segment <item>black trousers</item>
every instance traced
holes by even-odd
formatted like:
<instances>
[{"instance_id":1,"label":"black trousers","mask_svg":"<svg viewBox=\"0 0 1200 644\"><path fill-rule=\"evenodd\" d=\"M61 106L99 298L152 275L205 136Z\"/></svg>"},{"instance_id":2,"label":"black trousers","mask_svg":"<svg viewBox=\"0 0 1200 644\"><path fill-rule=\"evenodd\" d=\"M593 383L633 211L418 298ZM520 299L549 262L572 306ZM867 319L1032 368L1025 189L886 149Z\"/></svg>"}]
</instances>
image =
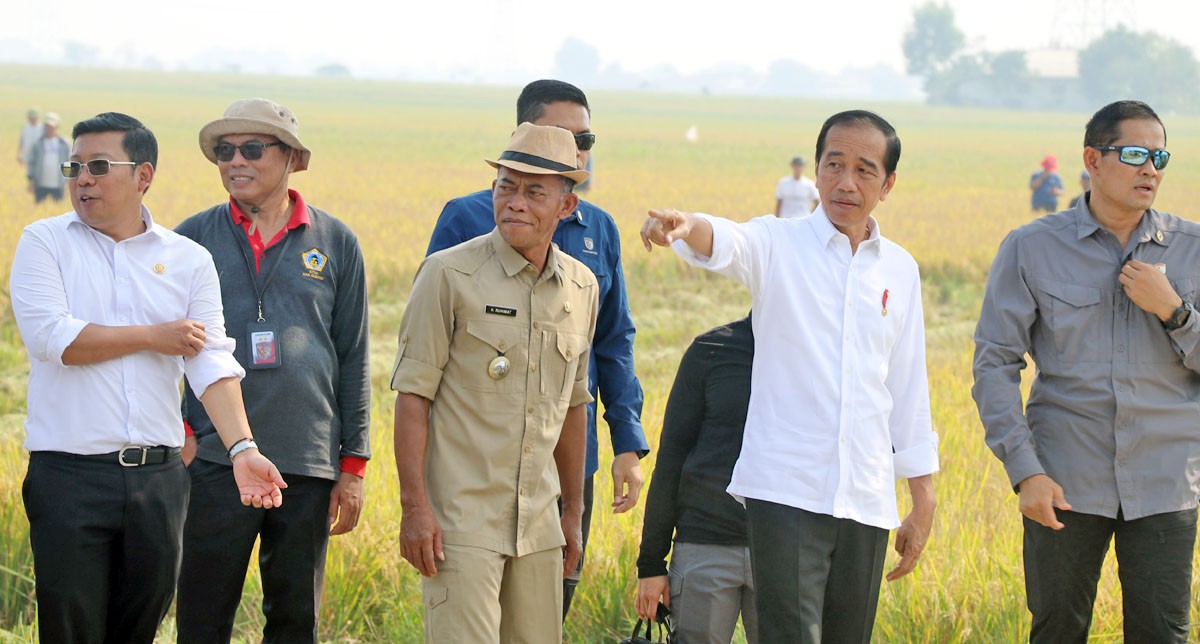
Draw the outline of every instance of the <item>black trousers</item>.
<instances>
[{"instance_id":1,"label":"black trousers","mask_svg":"<svg viewBox=\"0 0 1200 644\"><path fill-rule=\"evenodd\" d=\"M760 643L767 644L867 643L870 639L876 612L889 531L844 519L840 519L762 500L746 499L753 578L755 584Z\"/></svg>"},{"instance_id":2,"label":"black trousers","mask_svg":"<svg viewBox=\"0 0 1200 644\"><path fill-rule=\"evenodd\" d=\"M563 617L564 623L571 605L576 588L581 578L590 530L590 525L594 495L594 475L585 477L584 482L583 496L584 506L582 518L582 553L577 567L574 573L563 579Z\"/></svg>"},{"instance_id":3,"label":"black trousers","mask_svg":"<svg viewBox=\"0 0 1200 644\"><path fill-rule=\"evenodd\" d=\"M29 465L22 491L34 557L39 635L42 642L151 643L170 605L179 568L180 544L189 491L187 472L177 456L165 463L126 469L115 460L103 463L65 453L36 451L30 454Z\"/></svg>"},{"instance_id":4,"label":"black trousers","mask_svg":"<svg viewBox=\"0 0 1200 644\"><path fill-rule=\"evenodd\" d=\"M1119 512L1116 519L1056 509L1057 518L1067 527L1056 531L1024 518L1024 561L1028 607L1032 614L1031 643L1066 643L1087 641L1098 582L1110 542L1114 540L1123 600L1124 640L1127 644L1188 642L1191 568L1196 533L1197 509L1159 514L1127 522Z\"/></svg>"},{"instance_id":5,"label":"black trousers","mask_svg":"<svg viewBox=\"0 0 1200 644\"><path fill-rule=\"evenodd\" d=\"M263 642L317 642L317 628L329 532L328 509L334 481L286 474L289 487L283 490L284 502L280 507L266 510L241 505L231 467L197 459L190 464L192 502L189 506L183 541L183 561L179 581L176 615L179 643L209 644L230 641L248 565L256 539L260 539L259 560L263 591L262 609L266 619Z\"/></svg>"}]
</instances>

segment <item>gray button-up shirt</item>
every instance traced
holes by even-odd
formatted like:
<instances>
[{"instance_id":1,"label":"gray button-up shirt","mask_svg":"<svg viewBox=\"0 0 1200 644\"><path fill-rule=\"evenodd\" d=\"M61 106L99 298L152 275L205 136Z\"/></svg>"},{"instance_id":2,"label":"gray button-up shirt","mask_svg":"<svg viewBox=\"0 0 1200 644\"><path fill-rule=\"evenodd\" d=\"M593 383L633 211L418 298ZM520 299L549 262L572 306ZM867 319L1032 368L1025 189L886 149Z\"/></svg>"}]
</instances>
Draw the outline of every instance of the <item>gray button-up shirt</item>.
<instances>
[{"instance_id":1,"label":"gray button-up shirt","mask_svg":"<svg viewBox=\"0 0 1200 644\"><path fill-rule=\"evenodd\" d=\"M1156 316L1140 309L1125 295L1117 277L1129 258L1165 266L1166 274L1179 296L1195 305L1200 297L1200 225L1148 209L1123 250L1114 234L1099 226L1083 200L1074 208L1041 218L1012 231L1000 246L991 269L975 339L973 394L986 430L986 443L1004 464L1012 484L1043 472L1060 484L1074 511L1114 518L1121 509L1126 520L1196 507L1200 470L1200 317L1194 313L1184 327L1168 333ZM1038 367L1025 410L1021 408L1020 376L1028 352Z\"/></svg>"}]
</instances>

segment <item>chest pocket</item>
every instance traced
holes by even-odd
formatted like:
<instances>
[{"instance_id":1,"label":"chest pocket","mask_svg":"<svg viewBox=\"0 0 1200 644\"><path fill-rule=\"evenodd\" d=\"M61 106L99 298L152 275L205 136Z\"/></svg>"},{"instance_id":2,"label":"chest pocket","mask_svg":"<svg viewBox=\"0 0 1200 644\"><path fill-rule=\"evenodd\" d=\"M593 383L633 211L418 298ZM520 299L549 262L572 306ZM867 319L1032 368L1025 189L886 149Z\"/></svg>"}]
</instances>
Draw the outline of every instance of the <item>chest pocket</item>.
<instances>
[{"instance_id":1,"label":"chest pocket","mask_svg":"<svg viewBox=\"0 0 1200 644\"><path fill-rule=\"evenodd\" d=\"M1104 330L1107 325L1111 325L1111 316L1105 317L1101 310L1102 292L1100 288L1047 280L1038 284L1039 306L1049 323L1049 331L1053 337L1057 359L1064 362L1090 362L1107 359L1107 354L1111 349L1111 343L1105 340Z\"/></svg>"},{"instance_id":2,"label":"chest pocket","mask_svg":"<svg viewBox=\"0 0 1200 644\"><path fill-rule=\"evenodd\" d=\"M474 319L467 321L466 330L471 349L459 353L462 361L463 386L469 389L489 393L508 393L520 391L524 383L524 376L528 360L522 340L524 330L518 326ZM508 361L508 373L504 377L494 378L489 375L489 367L495 359L503 355Z\"/></svg>"},{"instance_id":3,"label":"chest pocket","mask_svg":"<svg viewBox=\"0 0 1200 644\"><path fill-rule=\"evenodd\" d=\"M558 400L569 400L580 358L590 348L585 335L563 330L548 330L542 331L541 372L541 395Z\"/></svg>"}]
</instances>

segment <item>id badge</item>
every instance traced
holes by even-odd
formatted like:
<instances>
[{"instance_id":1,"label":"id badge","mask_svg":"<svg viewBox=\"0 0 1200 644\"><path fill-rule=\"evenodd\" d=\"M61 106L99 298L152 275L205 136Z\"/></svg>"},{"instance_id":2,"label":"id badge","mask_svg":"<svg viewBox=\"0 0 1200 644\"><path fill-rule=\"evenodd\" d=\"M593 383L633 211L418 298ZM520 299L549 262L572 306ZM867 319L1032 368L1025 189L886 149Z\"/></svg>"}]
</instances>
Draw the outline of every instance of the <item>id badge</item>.
<instances>
[{"instance_id":1,"label":"id badge","mask_svg":"<svg viewBox=\"0 0 1200 644\"><path fill-rule=\"evenodd\" d=\"M269 324L251 324L248 329L249 337L249 361L248 368L253 369L270 369L279 367L281 363L280 349L275 327Z\"/></svg>"}]
</instances>

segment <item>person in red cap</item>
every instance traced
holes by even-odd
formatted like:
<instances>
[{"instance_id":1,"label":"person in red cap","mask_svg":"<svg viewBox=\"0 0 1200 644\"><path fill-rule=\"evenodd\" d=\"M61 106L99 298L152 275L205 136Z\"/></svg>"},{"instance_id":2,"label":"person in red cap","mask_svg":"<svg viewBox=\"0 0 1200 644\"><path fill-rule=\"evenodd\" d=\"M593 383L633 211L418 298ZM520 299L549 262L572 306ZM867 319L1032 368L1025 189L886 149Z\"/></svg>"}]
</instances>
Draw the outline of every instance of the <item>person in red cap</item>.
<instances>
[{"instance_id":1,"label":"person in red cap","mask_svg":"<svg viewBox=\"0 0 1200 644\"><path fill-rule=\"evenodd\" d=\"M1042 171L1035 172L1031 177L1029 186L1032 192L1032 212L1056 212L1058 208L1058 198L1064 191L1064 185L1060 176L1057 172L1057 161L1053 155L1047 155L1041 163Z\"/></svg>"}]
</instances>

